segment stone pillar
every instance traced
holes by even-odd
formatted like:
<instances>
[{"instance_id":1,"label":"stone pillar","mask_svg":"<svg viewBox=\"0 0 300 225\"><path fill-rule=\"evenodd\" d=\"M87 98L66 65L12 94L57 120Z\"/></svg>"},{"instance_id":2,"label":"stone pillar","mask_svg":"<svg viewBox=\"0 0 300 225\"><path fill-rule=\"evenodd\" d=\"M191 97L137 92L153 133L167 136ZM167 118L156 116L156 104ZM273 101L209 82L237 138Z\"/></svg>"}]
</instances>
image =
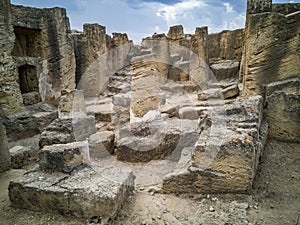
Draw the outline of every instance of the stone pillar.
<instances>
[{"instance_id":1,"label":"stone pillar","mask_svg":"<svg viewBox=\"0 0 300 225\"><path fill-rule=\"evenodd\" d=\"M200 60L208 64L209 63L208 50L208 27L202 27L200 28L196 28L195 35L196 52Z\"/></svg>"},{"instance_id":2,"label":"stone pillar","mask_svg":"<svg viewBox=\"0 0 300 225\"><path fill-rule=\"evenodd\" d=\"M4 125L0 121L0 173L5 171L9 169L10 165L10 157L8 147L8 145L6 133L6 129Z\"/></svg>"}]
</instances>

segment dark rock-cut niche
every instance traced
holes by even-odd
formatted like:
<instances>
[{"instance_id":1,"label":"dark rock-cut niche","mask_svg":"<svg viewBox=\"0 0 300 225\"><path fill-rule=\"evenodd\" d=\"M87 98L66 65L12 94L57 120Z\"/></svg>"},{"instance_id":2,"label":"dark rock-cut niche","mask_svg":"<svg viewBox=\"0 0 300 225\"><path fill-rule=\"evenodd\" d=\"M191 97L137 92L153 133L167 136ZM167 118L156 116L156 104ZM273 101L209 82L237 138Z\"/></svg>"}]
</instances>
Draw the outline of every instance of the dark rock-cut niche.
<instances>
[{"instance_id":1,"label":"dark rock-cut niche","mask_svg":"<svg viewBox=\"0 0 300 225\"><path fill-rule=\"evenodd\" d=\"M23 65L18 68L19 81L20 89L22 94L27 93L34 91L38 92L39 90L38 84L37 71L35 66L29 65Z\"/></svg>"},{"instance_id":2,"label":"dark rock-cut niche","mask_svg":"<svg viewBox=\"0 0 300 225\"><path fill-rule=\"evenodd\" d=\"M41 30L37 29L32 29L21 27L15 26L14 28L15 40L14 47L12 51L12 55L14 56L23 57L29 56L30 57L39 57L42 55L41 52Z\"/></svg>"}]
</instances>

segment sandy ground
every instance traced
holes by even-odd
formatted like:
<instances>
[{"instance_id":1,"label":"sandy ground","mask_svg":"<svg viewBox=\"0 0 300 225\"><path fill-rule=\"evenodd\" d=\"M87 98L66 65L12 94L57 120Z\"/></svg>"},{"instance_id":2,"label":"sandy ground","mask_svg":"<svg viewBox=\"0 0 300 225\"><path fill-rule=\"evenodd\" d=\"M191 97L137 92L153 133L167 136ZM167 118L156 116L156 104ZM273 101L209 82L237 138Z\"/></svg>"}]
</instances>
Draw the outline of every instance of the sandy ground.
<instances>
[{"instance_id":1,"label":"sandy ground","mask_svg":"<svg viewBox=\"0 0 300 225\"><path fill-rule=\"evenodd\" d=\"M164 162L153 162L146 166L138 165L129 165L137 176L135 192L129 199L114 224L134 225L149 224L178 224L227 225L242 225L246 224L259 225L300 225L300 144L290 143L285 143L272 140L267 144L255 182L252 193L245 195L236 195L232 194L220 195L208 195L186 196L163 195L154 193L152 187L156 185L161 181L154 168L160 168L155 164ZM44 225L51 225L62 224L67 225L96 224L100 221L96 219L89 221L71 217L65 217L57 215L29 211L12 208L9 201L7 188L9 181L21 175L30 167L23 170L11 170L0 175L0 225L31 225L35 224ZM153 171L147 173L144 171Z\"/></svg>"}]
</instances>

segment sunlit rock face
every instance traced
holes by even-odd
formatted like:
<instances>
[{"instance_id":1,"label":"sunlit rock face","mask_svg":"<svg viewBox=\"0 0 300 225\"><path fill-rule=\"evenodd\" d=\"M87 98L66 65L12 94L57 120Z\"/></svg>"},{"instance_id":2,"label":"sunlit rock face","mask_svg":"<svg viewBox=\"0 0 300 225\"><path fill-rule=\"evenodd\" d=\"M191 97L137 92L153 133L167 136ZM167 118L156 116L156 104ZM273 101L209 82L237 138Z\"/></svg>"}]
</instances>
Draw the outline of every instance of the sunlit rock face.
<instances>
[{"instance_id":1,"label":"sunlit rock face","mask_svg":"<svg viewBox=\"0 0 300 225\"><path fill-rule=\"evenodd\" d=\"M144 165L155 180L154 189L162 193L188 194L211 193L243 193L250 192L268 136L283 141L299 142L299 26L300 4L272 4L272 0L248 0L246 28L208 35L208 27L198 27L193 34L186 34L182 25L171 26L167 34L154 34L143 39L141 45L135 45L124 32L108 35L104 26L97 24L84 24L82 32L71 30L65 9L40 9L11 5L8 0L2 0L0 4L0 104L0 137L1 141L0 158L0 172L9 169L10 160L13 168L23 168L37 159L39 164L35 171L27 173L9 184L9 195L13 206L37 211L52 212L86 218L99 218L105 223L115 218L133 190L135 175L141 176ZM138 182L148 179L137 176Z\"/></svg>"},{"instance_id":2,"label":"sunlit rock face","mask_svg":"<svg viewBox=\"0 0 300 225\"><path fill-rule=\"evenodd\" d=\"M298 139L293 136L299 134L299 129L294 128L299 126L299 120L294 119L299 116L298 108L299 90L296 83L289 80L295 78L300 78L300 63L299 56L300 52L299 47L299 33L300 21L299 4L271 4L273 1L248 1L247 18L245 30L245 37L243 50L242 65L240 73L243 86L243 96L250 96L256 94L260 94L265 96L267 111L267 116L270 128L270 136L289 141ZM287 88L292 83L294 83L294 89ZM288 128L290 122L294 124Z\"/></svg>"}]
</instances>

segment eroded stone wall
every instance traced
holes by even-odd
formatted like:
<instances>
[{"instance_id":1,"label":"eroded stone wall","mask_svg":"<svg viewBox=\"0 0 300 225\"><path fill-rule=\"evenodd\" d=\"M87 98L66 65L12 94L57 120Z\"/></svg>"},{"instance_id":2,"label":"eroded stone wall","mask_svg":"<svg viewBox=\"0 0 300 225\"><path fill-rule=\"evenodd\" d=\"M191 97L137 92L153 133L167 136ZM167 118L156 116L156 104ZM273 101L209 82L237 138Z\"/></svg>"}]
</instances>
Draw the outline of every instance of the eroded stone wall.
<instances>
[{"instance_id":1,"label":"eroded stone wall","mask_svg":"<svg viewBox=\"0 0 300 225\"><path fill-rule=\"evenodd\" d=\"M60 96L60 91L67 88L70 89L75 89L75 57L73 43L70 34L70 27L68 18L66 14L66 10L61 8L41 9L12 5L12 19L16 38L12 54L16 57L32 57L40 59L37 66L42 64L45 59L47 72L42 78L40 74L37 75L41 82L41 86L40 88L47 92L41 97L48 101L52 101L56 102ZM29 40L25 40L26 33L32 36ZM29 46L31 50L25 48ZM22 45L23 42L26 43Z\"/></svg>"},{"instance_id":2,"label":"eroded stone wall","mask_svg":"<svg viewBox=\"0 0 300 225\"><path fill-rule=\"evenodd\" d=\"M233 60L240 61L242 56L242 49L244 34L244 29L237 29L239 30L230 31L226 30L219 33L213 34L208 35L208 48L210 62L217 59L228 60Z\"/></svg>"},{"instance_id":3,"label":"eroded stone wall","mask_svg":"<svg viewBox=\"0 0 300 225\"><path fill-rule=\"evenodd\" d=\"M72 35L74 42L76 58L76 82L77 88L83 90L86 97L95 97L103 93L107 86L109 75L110 75L119 70L126 64L127 56L131 47L132 43L128 38L127 34L113 33L112 37L106 34L106 28L98 24L84 24L83 28L83 32L73 31Z\"/></svg>"},{"instance_id":4,"label":"eroded stone wall","mask_svg":"<svg viewBox=\"0 0 300 225\"><path fill-rule=\"evenodd\" d=\"M266 8L262 7L255 8L255 3L260 1L248 1L247 15L245 33L245 44L243 50L242 66L240 73L243 83L243 94L245 97L257 94L265 96L267 112L267 117L270 129L270 136L284 141L299 141L295 136L299 135L299 129L300 125L299 116L299 90L297 81L290 82L293 77L296 80L300 78L300 53L299 42L300 20L300 12L299 10L300 4L276 4ZM292 82L295 88L289 88Z\"/></svg>"},{"instance_id":5,"label":"eroded stone wall","mask_svg":"<svg viewBox=\"0 0 300 225\"><path fill-rule=\"evenodd\" d=\"M243 92L245 96L256 94L262 94L263 86L272 82L295 77L300 77L299 42L300 16L300 12L296 12L288 15L277 13L261 11L255 11L255 13L248 9L245 33L245 43L243 51L243 55L241 75L243 79Z\"/></svg>"},{"instance_id":6,"label":"eroded stone wall","mask_svg":"<svg viewBox=\"0 0 300 225\"><path fill-rule=\"evenodd\" d=\"M11 55L14 45L14 39L15 39L12 22L12 17L10 1L9 0L0 1L0 62L1 68L0 73L0 103L3 109L3 113L7 115L15 113L21 110L23 106L23 102L21 94L17 80L17 68Z\"/></svg>"},{"instance_id":7,"label":"eroded stone wall","mask_svg":"<svg viewBox=\"0 0 300 225\"><path fill-rule=\"evenodd\" d=\"M45 9L39 9L27 7L11 5L9 0L1 1L1 7L0 20L1 26L0 30L1 34L0 43L1 52L0 59L1 68L0 89L1 103L5 115L10 115L18 112L26 105L30 104L27 92L28 93L34 92L38 96L34 98L48 102L57 103L61 90L67 88L71 89L75 88L75 62L74 49L70 35L69 21L66 15L66 10L61 8ZM22 93L27 95L22 97Z\"/></svg>"}]
</instances>

